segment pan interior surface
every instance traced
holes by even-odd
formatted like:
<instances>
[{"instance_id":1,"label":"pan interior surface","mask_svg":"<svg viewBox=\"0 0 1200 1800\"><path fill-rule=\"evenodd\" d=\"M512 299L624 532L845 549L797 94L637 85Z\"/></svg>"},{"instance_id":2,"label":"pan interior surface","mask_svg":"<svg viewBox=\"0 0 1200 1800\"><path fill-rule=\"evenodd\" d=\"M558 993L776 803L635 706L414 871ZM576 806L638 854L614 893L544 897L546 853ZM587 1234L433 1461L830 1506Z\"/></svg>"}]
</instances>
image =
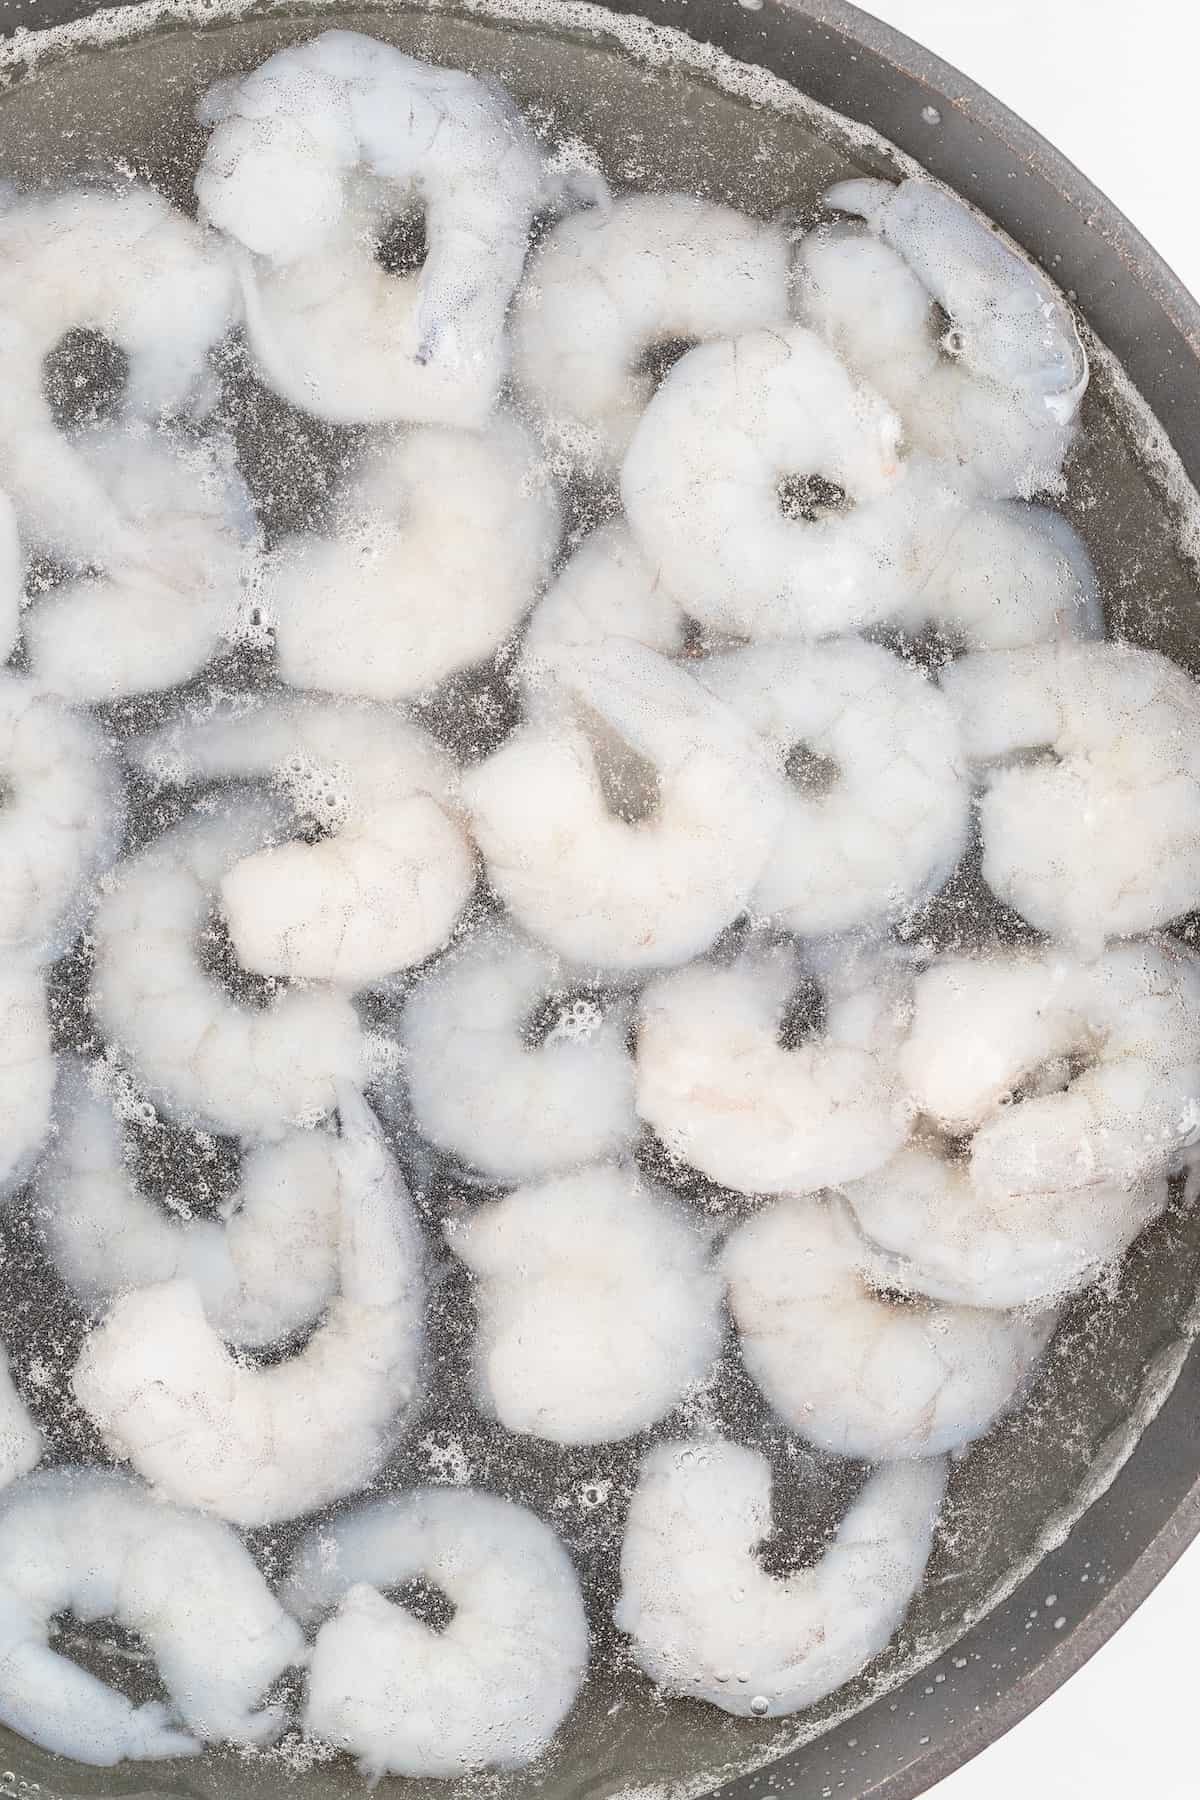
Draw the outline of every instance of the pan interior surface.
<instances>
[{"instance_id":1,"label":"pan interior surface","mask_svg":"<svg viewBox=\"0 0 1200 1800\"><path fill-rule=\"evenodd\" d=\"M552 1521L582 1569L594 1638L593 1675L551 1753L523 1775L472 1780L471 1795L539 1792L555 1800L586 1800L650 1790L701 1792L769 1762L898 1683L949 1646L1023 1576L1111 1476L1168 1389L1190 1340L1200 1258L1200 1219L1179 1194L1112 1280L1070 1304L1030 1399L957 1462L932 1564L899 1638L862 1678L800 1718L761 1722L661 1698L632 1666L610 1622L625 1509L644 1441L573 1451L510 1438L473 1412L466 1395L462 1289L448 1282L442 1305L439 1390L415 1435L393 1458L378 1488L457 1478L510 1493ZM849 174L903 174L911 165L881 141L812 107L778 106L722 88L716 71L673 64L667 44L656 62L571 28L567 7L562 28L413 11L338 10L336 23L382 38L417 56L502 80L551 147L593 150L613 186L689 189L764 217L786 205L803 225L817 220L821 192ZM195 100L216 77L249 67L333 20L326 9L316 16L225 17L200 30L152 22L128 42L46 58L0 96L0 174L22 187L50 186L124 166L188 209L204 136L193 120ZM1109 634L1154 647L1200 673L1200 618L1176 498L1141 453L1142 417L1113 360L1094 345L1093 375L1062 509L1082 533L1102 578ZM234 1800L285 1793L322 1800L366 1791L349 1762L289 1739L273 1751L106 1772L69 1766L0 1731L0 1765L47 1794L192 1795ZM865 1473L808 1449L775 1425L732 1360L704 1415L666 1420L655 1436L708 1422L766 1452L775 1475L781 1567L812 1560ZM303 419L240 375L227 379L229 413L269 537L312 523L356 436ZM19 1198L0 1284L11 1341L68 1370L84 1324L46 1273ZM996 907L970 866L907 927L911 938L949 949L998 932L1018 942L1029 929ZM60 1460L96 1453L84 1427L29 1396L51 1427ZM255 1532L251 1543L269 1575L285 1562L296 1528ZM606 516L607 495L582 489L568 497L576 531ZM385 1800L435 1800L447 1784L386 1780L375 1791ZM63 1019L79 1018L80 971L69 960L56 971ZM432 1165L422 1178L429 1207L445 1204L454 1172ZM126 734L157 718L156 701L112 720ZM251 661L222 675L267 685L270 672ZM1191 942L1200 919L1176 927Z\"/></svg>"}]
</instances>

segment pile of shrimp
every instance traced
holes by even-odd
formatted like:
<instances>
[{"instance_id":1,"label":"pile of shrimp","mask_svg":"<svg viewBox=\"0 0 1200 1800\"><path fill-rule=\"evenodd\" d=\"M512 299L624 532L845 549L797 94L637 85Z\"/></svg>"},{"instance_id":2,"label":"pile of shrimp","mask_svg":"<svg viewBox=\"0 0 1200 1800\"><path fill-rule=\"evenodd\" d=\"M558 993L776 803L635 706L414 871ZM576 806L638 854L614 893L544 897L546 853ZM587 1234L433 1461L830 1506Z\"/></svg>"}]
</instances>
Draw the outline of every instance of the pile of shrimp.
<instances>
[{"instance_id":1,"label":"pile of shrimp","mask_svg":"<svg viewBox=\"0 0 1200 1800\"><path fill-rule=\"evenodd\" d=\"M132 176L0 200L0 690L0 1191L26 1287L71 1323L34 1354L15 1328L0 1350L0 1721L59 1754L96 1765L296 1741L356 1758L365 1776L469 1777L546 1757L581 1698L597 1632L646 1683L756 1721L812 1706L860 1674L900 1630L931 1555L952 1462L1024 1404L1071 1297L1111 1275L1200 1144L1200 959L1171 928L1200 903L1200 686L1156 652L1105 638L1102 584L1062 510L1089 366L1067 301L981 218L930 180L841 182L806 231L689 194L612 191L600 174L563 176L538 126L495 85L332 30L217 82L198 108L207 135L191 218ZM759 1555L777 1512L769 1437L868 1467L817 1561L780 1576ZM349 441L320 507L285 519L236 426L240 393L265 391ZM556 1501L502 1475L537 1449L626 1470L586 1502L623 1508L618 1579L595 1581ZM118 399L82 420L52 405L51 358L69 337L106 343L122 366ZM65 1619L135 1633L163 1696L142 1703L74 1658ZM483 1486L448 1453L421 1479L420 1451L446 1419L500 1447ZM949 882L968 897L971 931L948 936L937 905Z\"/></svg>"}]
</instances>

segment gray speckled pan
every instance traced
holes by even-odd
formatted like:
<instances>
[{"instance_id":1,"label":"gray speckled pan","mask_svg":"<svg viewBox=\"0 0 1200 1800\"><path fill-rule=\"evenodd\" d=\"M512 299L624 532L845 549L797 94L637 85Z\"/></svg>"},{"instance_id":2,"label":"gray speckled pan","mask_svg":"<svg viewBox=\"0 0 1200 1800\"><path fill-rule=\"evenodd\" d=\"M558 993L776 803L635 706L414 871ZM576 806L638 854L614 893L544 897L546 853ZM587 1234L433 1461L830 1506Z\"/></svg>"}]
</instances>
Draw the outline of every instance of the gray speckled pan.
<instances>
[{"instance_id":1,"label":"gray speckled pan","mask_svg":"<svg viewBox=\"0 0 1200 1800\"><path fill-rule=\"evenodd\" d=\"M691 187L765 214L783 203L812 208L829 181L860 170L893 174L914 159L980 206L1070 290L1091 333L1094 376L1086 407L1087 447L1073 464L1067 510L1087 539L1104 582L1111 629L1200 667L1192 481L1200 484L1200 308L1119 214L1040 138L956 72L861 12L832 0L768 0L755 11L732 0L639 0L637 15L548 0L444 10L241 5L179 0L121 14L77 0L0 0L0 31L21 34L1 48L0 175L24 184L90 170L119 153L185 205L202 140L190 121L193 99L216 74L247 66L335 17L419 54L497 75L548 125L594 141L618 181ZM1092 1654L1158 1580L1200 1525L1200 1355L1190 1349L1200 1256L1200 1218L1179 1200L1131 1253L1120 1281L1073 1304L1032 1397L957 1464L932 1569L899 1641L858 1682L798 1721L736 1720L695 1704L661 1705L605 1630L624 1502L638 1446L594 1453L513 1452L449 1399L431 1427L460 1436L482 1481L499 1477L553 1518L582 1564L607 1670L594 1676L552 1756L520 1778L473 1781L468 1792L582 1800L649 1789L763 1800L769 1795L909 1800L1002 1733ZM100 1772L61 1763L0 1732L0 1795L335 1799L365 1791L349 1765L277 1754ZM844 1501L847 1474L785 1442L734 1378L725 1422L772 1455L791 1530L802 1533ZM275 531L310 515L321 476L345 445L292 419L287 450L268 471ZM44 1338L46 1300L16 1203L0 1291L8 1335ZM387 1481L427 1479L429 1466L411 1445L392 1464ZM437 1784L384 1782L380 1800L435 1800ZM930 910L929 929L950 939L962 930L949 903ZM585 1504L600 1477L614 1482L608 1506ZM251 453L261 420L239 419Z\"/></svg>"}]
</instances>

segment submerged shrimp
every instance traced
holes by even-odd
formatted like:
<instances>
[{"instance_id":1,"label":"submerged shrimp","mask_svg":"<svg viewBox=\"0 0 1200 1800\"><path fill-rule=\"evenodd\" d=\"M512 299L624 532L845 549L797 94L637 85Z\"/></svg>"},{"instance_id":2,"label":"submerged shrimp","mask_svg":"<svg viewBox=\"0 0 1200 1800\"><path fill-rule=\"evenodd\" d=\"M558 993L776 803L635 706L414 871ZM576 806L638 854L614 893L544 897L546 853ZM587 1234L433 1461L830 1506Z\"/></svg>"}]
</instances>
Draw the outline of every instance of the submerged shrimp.
<instances>
[{"instance_id":1,"label":"submerged shrimp","mask_svg":"<svg viewBox=\"0 0 1200 1800\"><path fill-rule=\"evenodd\" d=\"M431 1488L389 1496L315 1527L300 1541L281 1594L284 1602L301 1620L318 1628L308 1673L304 1718L306 1731L349 1750L371 1782L386 1774L447 1779L524 1766L544 1750L576 1698L587 1670L588 1628L579 1583L569 1557L553 1531L526 1508L483 1492ZM387 1596L416 1579L435 1589L453 1609L450 1622L439 1631Z\"/></svg>"},{"instance_id":2,"label":"submerged shrimp","mask_svg":"<svg viewBox=\"0 0 1200 1800\"><path fill-rule=\"evenodd\" d=\"M51 1129L57 1061L53 1052L45 979L41 971L24 958L0 959L0 1197L13 1192L28 1177Z\"/></svg>"},{"instance_id":3,"label":"submerged shrimp","mask_svg":"<svg viewBox=\"0 0 1200 1800\"><path fill-rule=\"evenodd\" d=\"M774 754L783 774L796 767L796 776L787 784L783 827L751 898L754 914L779 919L792 933L814 935L880 923L918 905L944 883L961 856L967 840L969 789L956 718L945 699L921 674L876 645L851 640L814 646L789 643L753 645L705 659L697 671L703 683L744 717Z\"/></svg>"},{"instance_id":4,"label":"submerged shrimp","mask_svg":"<svg viewBox=\"0 0 1200 1800\"><path fill-rule=\"evenodd\" d=\"M373 1115L357 1091L341 1084L337 1096L344 1164L338 1196L337 1295L304 1349L285 1361L254 1368L231 1354L204 1313L201 1294L192 1281L177 1280L135 1290L116 1299L104 1320L87 1338L72 1375L72 1393L99 1426L112 1456L127 1460L164 1495L249 1527L300 1516L367 1485L382 1465L416 1398L423 1334L423 1251L410 1199Z\"/></svg>"},{"instance_id":5,"label":"submerged shrimp","mask_svg":"<svg viewBox=\"0 0 1200 1800\"><path fill-rule=\"evenodd\" d=\"M125 825L125 804L116 761L99 728L86 717L57 703L27 678L0 671L0 777L5 791L0 820L0 950L39 962L52 962L70 946L93 904L96 880L117 855Z\"/></svg>"},{"instance_id":6,"label":"submerged shrimp","mask_svg":"<svg viewBox=\"0 0 1200 1800\"><path fill-rule=\"evenodd\" d=\"M502 927L490 927L441 959L407 998L401 1029L410 1097L418 1128L430 1141L495 1181L525 1180L622 1152L636 1135L633 1062L627 1046L629 1003L570 997L573 972L556 957ZM536 1011L550 1005L554 1018L540 1041L530 1041L529 1028Z\"/></svg>"},{"instance_id":7,"label":"submerged shrimp","mask_svg":"<svg viewBox=\"0 0 1200 1800\"><path fill-rule=\"evenodd\" d=\"M478 429L492 406L506 369L505 313L522 268L533 213L553 195L534 141L505 94L463 72L422 62L357 32L331 31L276 53L253 72L214 84L199 107L200 122L213 128L195 186L202 216L241 244L248 341L263 378L291 402L338 424L406 419ZM419 269L389 275L376 255L387 226L415 211L423 218L426 251Z\"/></svg>"},{"instance_id":8,"label":"submerged shrimp","mask_svg":"<svg viewBox=\"0 0 1200 1800\"><path fill-rule=\"evenodd\" d=\"M1078 330L1067 305L1043 275L956 196L926 180L910 178L897 185L867 178L840 182L825 196L828 207L863 217L870 232L895 254L896 264L875 252L869 268L846 235L827 238L801 259L819 291L816 304L833 326L832 335L857 366L857 338L874 348L868 375L902 414L910 444L954 470L970 489L997 497L1022 495L1061 484L1061 469L1088 378L1088 364ZM935 302L951 322L941 355L932 319ZM896 327L887 353L881 357L876 347L885 324ZM806 282L800 282L802 315Z\"/></svg>"},{"instance_id":9,"label":"submerged shrimp","mask_svg":"<svg viewBox=\"0 0 1200 1800\"><path fill-rule=\"evenodd\" d=\"M532 255L515 302L512 320L514 375L541 415L543 431L551 443L579 449L584 465L616 470L655 386L649 363L661 349L733 336L788 320L789 247L781 225L754 220L728 207L682 193L632 193L617 199L608 210L579 213L557 224Z\"/></svg>"},{"instance_id":10,"label":"submerged shrimp","mask_svg":"<svg viewBox=\"0 0 1200 1800\"><path fill-rule=\"evenodd\" d=\"M463 776L463 794L492 885L521 925L574 963L630 971L683 962L703 950L745 906L775 840L783 804L773 772L753 733L689 672L629 639L593 652L555 658L553 678L565 700L561 709L528 722L498 751ZM639 814L630 821L609 805L599 767L602 753Z\"/></svg>"},{"instance_id":11,"label":"submerged shrimp","mask_svg":"<svg viewBox=\"0 0 1200 1800\"><path fill-rule=\"evenodd\" d=\"M444 679L490 655L513 633L548 575L559 534L559 505L553 490L539 474L532 441L517 421L501 416L480 433L419 428L375 450L337 499L337 528L331 537L303 535L284 542L268 565L262 599L275 627L278 671L291 686L389 700L419 697Z\"/></svg>"},{"instance_id":12,"label":"submerged shrimp","mask_svg":"<svg viewBox=\"0 0 1200 1800\"><path fill-rule=\"evenodd\" d=\"M756 1555L772 1528L770 1468L764 1456L722 1440L657 1444L645 1456L630 1510L621 1557L621 1589L613 1619L630 1636L635 1660L666 1693L702 1700L731 1713L756 1717L780 1716L813 1704L857 1675L890 1641L922 1579L946 1483L947 1467L942 1458L885 1466L872 1474L817 1563L780 1579L766 1573Z\"/></svg>"},{"instance_id":13,"label":"submerged shrimp","mask_svg":"<svg viewBox=\"0 0 1200 1800\"><path fill-rule=\"evenodd\" d=\"M41 1459L45 1448L44 1438L19 1393L12 1377L9 1359L4 1349L0 1346L0 1488L4 1488L33 1469Z\"/></svg>"},{"instance_id":14,"label":"submerged shrimp","mask_svg":"<svg viewBox=\"0 0 1200 1800\"><path fill-rule=\"evenodd\" d=\"M93 463L57 428L43 385L43 360L66 335L82 331L100 334L123 352L128 363L120 420L153 420L207 397L207 355L235 318L236 283L223 246L148 187L132 184L114 191L70 190L56 195L21 198L0 210L0 383L6 400L0 431L0 482L13 498L30 543L58 557L105 565L115 558L136 557L148 548L143 523L122 509L129 496L113 496Z\"/></svg>"},{"instance_id":15,"label":"submerged shrimp","mask_svg":"<svg viewBox=\"0 0 1200 1800\"><path fill-rule=\"evenodd\" d=\"M994 893L1040 929L1094 954L1110 938L1141 933L1165 924L1200 902L1200 688L1182 668L1155 652L1124 643L1102 642L1038 647L962 658L944 673L941 684L960 720L965 751L980 767L984 788L980 806L984 878Z\"/></svg>"},{"instance_id":16,"label":"submerged shrimp","mask_svg":"<svg viewBox=\"0 0 1200 1800\"><path fill-rule=\"evenodd\" d=\"M615 1441L650 1427L707 1376L722 1342L721 1283L710 1262L710 1231L702 1219L641 1178L630 1164L595 1167L525 1187L446 1226L448 1244L473 1272L478 1324L473 1353L474 1395L481 1410L512 1431L570 1445Z\"/></svg>"},{"instance_id":17,"label":"submerged shrimp","mask_svg":"<svg viewBox=\"0 0 1200 1800\"><path fill-rule=\"evenodd\" d=\"M74 702L101 702L171 687L190 679L238 629L239 611L258 547L251 497L237 472L232 441L211 436L195 443L137 422L75 439L75 454L134 534L137 550L120 549L90 560L103 566L69 578L37 598L23 617L23 636L32 673L43 688Z\"/></svg>"},{"instance_id":18,"label":"submerged shrimp","mask_svg":"<svg viewBox=\"0 0 1200 1800\"><path fill-rule=\"evenodd\" d=\"M30 1475L0 1496L0 1721L46 1751L95 1766L196 1754L204 1743L263 1744L277 1737L286 1723L282 1708L262 1701L282 1672L305 1657L304 1635L274 1597L235 1533L223 1524L163 1504L138 1482L115 1473L68 1467ZM169 1697L137 1706L49 1644L57 1618L68 1612L83 1625L108 1618L141 1637Z\"/></svg>"},{"instance_id":19,"label":"submerged shrimp","mask_svg":"<svg viewBox=\"0 0 1200 1800\"><path fill-rule=\"evenodd\" d=\"M900 969L872 959L835 961L814 951L806 959L789 946L751 946L728 966L701 963L657 978L643 993L638 1022L637 1110L671 1151L721 1184L750 1194L805 1192L864 1173L886 1161L906 1138L912 1111L898 1080L894 1055L905 1020L905 984ZM825 1019L788 1044L784 1036L790 1005L796 998L823 1001Z\"/></svg>"},{"instance_id":20,"label":"submerged shrimp","mask_svg":"<svg viewBox=\"0 0 1200 1800\"><path fill-rule=\"evenodd\" d=\"M981 958L943 957L916 982L912 1024L899 1056L900 1071L918 1109L943 1131L958 1136L974 1133L969 1154L972 1183L983 1200L1024 1198L1036 1227L1040 1207L1071 1191L1132 1186L1159 1173L1200 1138L1200 959L1177 944L1166 940L1113 947L1089 964L1053 950Z\"/></svg>"},{"instance_id":21,"label":"submerged shrimp","mask_svg":"<svg viewBox=\"0 0 1200 1800\"><path fill-rule=\"evenodd\" d=\"M666 377L634 432L620 477L627 521L646 559L693 616L717 630L752 636L823 637L855 629L892 613L916 583L926 546L933 495L910 472L900 455L901 423L889 405L850 372L815 334L795 324L700 346L682 357Z\"/></svg>"},{"instance_id":22,"label":"submerged shrimp","mask_svg":"<svg viewBox=\"0 0 1200 1800\"><path fill-rule=\"evenodd\" d=\"M895 1266L862 1237L845 1205L835 1199L785 1198L756 1214L732 1233L721 1260L745 1368L784 1424L820 1447L840 1455L873 1460L937 1455L969 1443L1020 1401L1057 1320L1053 1311L1034 1316L888 1296Z\"/></svg>"},{"instance_id":23,"label":"submerged shrimp","mask_svg":"<svg viewBox=\"0 0 1200 1800\"><path fill-rule=\"evenodd\" d=\"M363 1063L362 1031L349 998L331 987L291 988L256 1006L236 1000L200 962L200 945L223 877L274 837L277 813L265 804L243 799L212 818L202 814L170 829L120 866L96 915L92 1007L112 1051L127 1059L148 1096L178 1121L238 1136L278 1136L291 1125L310 1124L333 1107L335 1083L360 1079Z\"/></svg>"},{"instance_id":24,"label":"submerged shrimp","mask_svg":"<svg viewBox=\"0 0 1200 1800\"><path fill-rule=\"evenodd\" d=\"M970 1166L930 1144L906 1146L885 1166L839 1189L861 1228L884 1259L880 1265L896 1288L964 1306L1009 1308L1050 1305L1094 1281L1117 1262L1146 1225L1161 1213L1169 1198L1166 1175L1150 1175L1130 1185L1104 1183L1034 1192L989 1191L975 1182Z\"/></svg>"},{"instance_id":25,"label":"submerged shrimp","mask_svg":"<svg viewBox=\"0 0 1200 1800\"><path fill-rule=\"evenodd\" d=\"M126 1160L123 1134L110 1102L91 1087L83 1064L69 1065L59 1087L60 1125L52 1150L37 1174L38 1219L56 1269L88 1307L99 1308L124 1291L179 1279L193 1283L212 1326L226 1342L251 1346L268 1345L307 1326L320 1315L337 1288L337 1227L342 1154L342 1141L323 1131L290 1132L278 1141L243 1152L238 1192L221 1218L173 1217L140 1192Z\"/></svg>"},{"instance_id":26,"label":"submerged shrimp","mask_svg":"<svg viewBox=\"0 0 1200 1800\"><path fill-rule=\"evenodd\" d=\"M137 767L170 782L271 777L290 799L300 820L316 825L322 834L315 843L296 840L255 850L231 866L220 880L219 899L241 965L280 978L332 981L354 990L424 959L443 947L475 884L474 856L453 806L454 765L425 730L391 707L280 697L261 703L243 696L206 713L173 723L126 747Z\"/></svg>"},{"instance_id":27,"label":"submerged shrimp","mask_svg":"<svg viewBox=\"0 0 1200 1800\"><path fill-rule=\"evenodd\" d=\"M23 601L25 572L23 552L15 507L7 494L0 490L0 659L7 660L16 644L20 630L20 613Z\"/></svg>"}]
</instances>

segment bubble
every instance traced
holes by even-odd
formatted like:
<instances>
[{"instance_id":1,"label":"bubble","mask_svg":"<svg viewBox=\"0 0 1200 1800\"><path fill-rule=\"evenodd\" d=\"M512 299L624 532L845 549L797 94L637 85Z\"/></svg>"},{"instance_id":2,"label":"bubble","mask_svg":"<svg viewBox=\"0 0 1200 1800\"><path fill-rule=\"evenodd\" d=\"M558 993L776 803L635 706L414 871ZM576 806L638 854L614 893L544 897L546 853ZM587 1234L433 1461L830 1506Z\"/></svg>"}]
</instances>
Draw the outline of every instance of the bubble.
<instances>
[{"instance_id":1,"label":"bubble","mask_svg":"<svg viewBox=\"0 0 1200 1800\"><path fill-rule=\"evenodd\" d=\"M751 1698L749 1709L752 1716L757 1717L765 1717L769 1711L769 1701L766 1696L759 1695Z\"/></svg>"}]
</instances>

